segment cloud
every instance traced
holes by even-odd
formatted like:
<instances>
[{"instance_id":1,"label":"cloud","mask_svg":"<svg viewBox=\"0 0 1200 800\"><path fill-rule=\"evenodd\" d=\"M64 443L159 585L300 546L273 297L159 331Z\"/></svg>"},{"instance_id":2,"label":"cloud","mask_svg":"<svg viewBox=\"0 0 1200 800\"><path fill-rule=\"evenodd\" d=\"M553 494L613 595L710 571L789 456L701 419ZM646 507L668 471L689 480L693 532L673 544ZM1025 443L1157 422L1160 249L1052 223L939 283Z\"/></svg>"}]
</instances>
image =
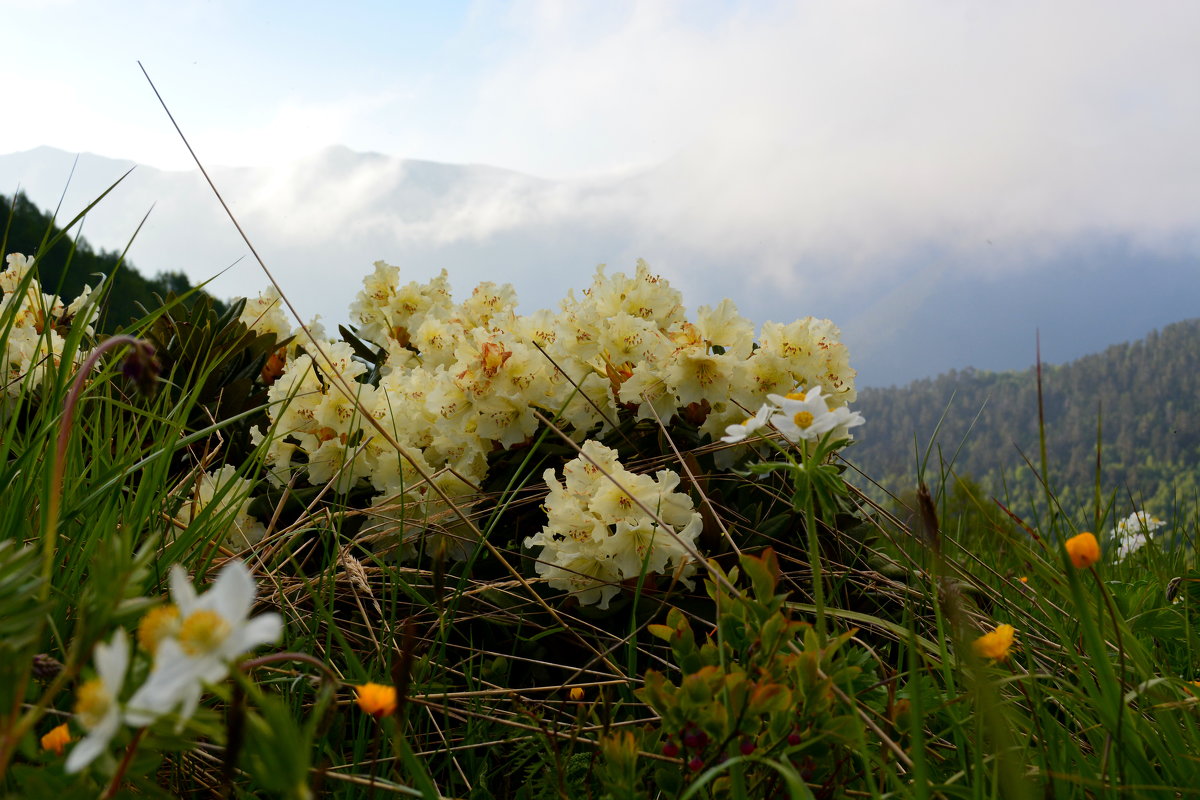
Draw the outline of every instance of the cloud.
<instances>
[{"instance_id":1,"label":"cloud","mask_svg":"<svg viewBox=\"0 0 1200 800\"><path fill-rule=\"evenodd\" d=\"M475 3L457 23L438 22L439 45L402 38L423 30L376 11L351 21L356 28L374 22L353 48L331 40L320 64L303 48L261 54L248 44L248 25L229 4L204 14L196 4L175 48L166 47L156 28L169 20L146 5L127 5L129 21L89 15L85 22L121 30L146 59L206 164L292 164L330 144L458 163L486 163L556 180L536 187L494 181L458 187L455 201L427 217L402 220L400 236L446 242L484 237L553 218L600 224L625 219L638 242L670 242L736 263L770 281L799 283L797 262L829 263L858 280L878 279L899 254L934 246L978 270L1018 269L1030 246L1094 230L1124 232L1159 250L1196 247L1193 199L1200 188L1200 94L1193 90L1200 59L1190 34L1200 26L1200 5L1188 2L941 2L921 0L906 3L667 0L652 3L519 1L505 4ZM121 92L112 91L114 60L89 44L87 69L76 66L73 79L37 79L35 49L13 54L23 69L3 75L11 108L32 109L38 125L6 126L0 151L46 144L186 168L186 156L126 54L121 54ZM315 236L329 218L350 229L383 225L391 175L327 173L317 199L314 180L275 174L245 204L288 209L280 227L298 237ZM278 21L294 41L321 42L315 16ZM394 62L393 50L421 52L416 62ZM85 47L74 34L60 50Z\"/></svg>"},{"instance_id":2,"label":"cloud","mask_svg":"<svg viewBox=\"0 0 1200 800\"><path fill-rule=\"evenodd\" d=\"M869 262L932 243L968 254L1036 239L1077 235L1090 229L1126 232L1157 248L1196 242L1192 201L1200 187L1200 95L1193 90L1200 59L1191 34L1200 24L1200 6L1186 2L1135 6L1116 2L847 4L742 3L712 24L691 24L693 4L606 5L530 3L515 6L507 54L481 85L474 121L512 165L541 163L547 171L599 171L662 163L639 183L637 217L647 230L665 236L687 235L708 251L780 264L805 257L835 259L871 273Z\"/></svg>"},{"instance_id":3,"label":"cloud","mask_svg":"<svg viewBox=\"0 0 1200 800\"><path fill-rule=\"evenodd\" d=\"M1029 277L1063 267L1062 252L1090 239L1125 242L1131 264L1146 250L1170 258L1200 254L1200 228L1193 206L1200 187L1200 94L1195 91L1200 3L910 1L905 3L681 0L646 3L479 1L446 40L431 35L416 59L400 65L391 55L417 46L386 18L341 20L363 38L329 37L329 52L300 17L288 16L288 42L307 35L307 47L261 54L245 38L216 66L211 42L188 42L187 59L174 62L159 44L160 81L206 164L259 164L259 169L222 171L219 184L271 260L292 270L309 306L335 316L376 257L401 262L412 278L449 266L461 291L480 279L512 280L534 306L553 301L567 287L585 285L596 262L627 270L639 256L684 289L690 307L730 297L757 320L819 314L884 338L905 328L916 306L934 310L945 282L969 278ZM79 70L79 85L47 78L35 87L32 50L17 54L1 82L11 87L6 105L53 122L54 140L31 123L0 130L0 152L46 143L156 163L157 153L183 151L138 79L136 104L104 96L108 111L89 104L102 94L89 70ZM197 277L234 260L245 248L197 231L186 247L155 230L177 230L169 196L160 201L134 255L157 268L174 252ZM339 142L400 158L350 159L322 147ZM206 35L242 35L229 5L224 26L209 24ZM136 42L167 41L149 17ZM178 213L212 206L201 186ZM494 165L466 170L403 158ZM141 218L148 200L124 217Z\"/></svg>"}]
</instances>

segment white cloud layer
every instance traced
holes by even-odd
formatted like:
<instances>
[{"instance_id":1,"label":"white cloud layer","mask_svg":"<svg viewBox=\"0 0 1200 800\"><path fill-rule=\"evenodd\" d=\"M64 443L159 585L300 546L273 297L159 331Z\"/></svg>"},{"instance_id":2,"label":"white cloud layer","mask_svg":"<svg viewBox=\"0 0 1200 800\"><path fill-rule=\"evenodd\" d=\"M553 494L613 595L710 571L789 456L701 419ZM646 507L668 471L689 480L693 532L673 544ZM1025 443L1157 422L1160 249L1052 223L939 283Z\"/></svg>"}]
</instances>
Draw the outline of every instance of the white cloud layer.
<instances>
[{"instance_id":1,"label":"white cloud layer","mask_svg":"<svg viewBox=\"0 0 1200 800\"><path fill-rule=\"evenodd\" d=\"M259 13L237 3L189 4L182 23L148 3L120 5L137 24L68 1L55 14L78 14L91 32L31 42L14 37L0 80L16 113L0 133L0 153L46 144L180 168L183 151L132 62L143 57L201 156L210 164L275 165L271 171L222 170L222 189L269 243L287 249L291 273L300 285L319 287L319 262L343 254L354 285L375 258L414 258L422 271L456 264L461 286L503 270L536 305L584 282L596 261L626 267L639 255L684 286L694 307L728 294L763 317L826 314L824 299L862 294L881 331L903 328L904 307L926 300L948 276L1030 275L1070 243L1093 236L1118 237L1137 248L1171 257L1200 255L1200 152L1199 3L1187 2L913 0L904 3L677 0L638 3L531 0L451 6L371 6L328 17L279 5ZM238 257L235 244L188 269L197 278ZM0 0L9 19L36 23L37 5ZM338 143L399 158L360 159L319 148ZM353 290L311 290L323 314ZM404 157L511 169L442 170ZM204 201L200 185L182 207Z\"/></svg>"},{"instance_id":2,"label":"white cloud layer","mask_svg":"<svg viewBox=\"0 0 1200 800\"><path fill-rule=\"evenodd\" d=\"M530 4L512 15L523 20L511 54L483 84L476 115L514 166L535 140L541 158L566 164L582 152L596 166L665 162L642 196L643 219L656 230L702 232L707 245L766 252L787 259L802 253L855 255L864 259L929 241L973 248L986 238L994 242L1119 228L1163 246L1197 223L1192 201L1200 187L1200 93L1194 90L1200 64L1194 33L1200 29L1200 5L1192 3L847 3L747 3L715 26L689 27L689 4L643 4L598 35L585 22L594 11L570 13L557 4Z\"/></svg>"}]
</instances>

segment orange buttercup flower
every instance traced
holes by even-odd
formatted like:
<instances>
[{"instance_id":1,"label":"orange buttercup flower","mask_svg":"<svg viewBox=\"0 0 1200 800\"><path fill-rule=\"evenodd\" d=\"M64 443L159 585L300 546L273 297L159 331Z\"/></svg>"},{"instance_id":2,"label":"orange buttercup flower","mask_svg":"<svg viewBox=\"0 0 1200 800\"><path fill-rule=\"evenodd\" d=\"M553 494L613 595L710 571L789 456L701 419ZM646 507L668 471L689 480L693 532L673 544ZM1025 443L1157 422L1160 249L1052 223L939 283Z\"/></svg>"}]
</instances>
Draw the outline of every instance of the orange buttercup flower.
<instances>
[{"instance_id":1,"label":"orange buttercup flower","mask_svg":"<svg viewBox=\"0 0 1200 800\"><path fill-rule=\"evenodd\" d=\"M1090 532L1083 532L1066 540L1065 547L1072 563L1076 568L1081 569L1092 566L1100 560L1101 552L1099 544L1095 536Z\"/></svg>"},{"instance_id":2,"label":"orange buttercup flower","mask_svg":"<svg viewBox=\"0 0 1200 800\"><path fill-rule=\"evenodd\" d=\"M54 752L58 756L62 756L66 746L72 739L66 722L50 730L50 731L41 737L40 742L43 750Z\"/></svg>"},{"instance_id":3,"label":"orange buttercup flower","mask_svg":"<svg viewBox=\"0 0 1200 800\"><path fill-rule=\"evenodd\" d=\"M1015 636L1015 628L1008 624L1000 624L992 631L981 636L973 642L973 648L980 657L1001 661L1006 660L1013 645Z\"/></svg>"},{"instance_id":4,"label":"orange buttercup flower","mask_svg":"<svg viewBox=\"0 0 1200 800\"><path fill-rule=\"evenodd\" d=\"M574 701L583 701L585 694L583 687L576 686L569 689L569 698Z\"/></svg>"},{"instance_id":5,"label":"orange buttercup flower","mask_svg":"<svg viewBox=\"0 0 1200 800\"><path fill-rule=\"evenodd\" d=\"M357 704L365 712L377 718L382 718L391 714L395 711L397 703L395 687L373 683L367 683L363 685L355 687Z\"/></svg>"}]
</instances>

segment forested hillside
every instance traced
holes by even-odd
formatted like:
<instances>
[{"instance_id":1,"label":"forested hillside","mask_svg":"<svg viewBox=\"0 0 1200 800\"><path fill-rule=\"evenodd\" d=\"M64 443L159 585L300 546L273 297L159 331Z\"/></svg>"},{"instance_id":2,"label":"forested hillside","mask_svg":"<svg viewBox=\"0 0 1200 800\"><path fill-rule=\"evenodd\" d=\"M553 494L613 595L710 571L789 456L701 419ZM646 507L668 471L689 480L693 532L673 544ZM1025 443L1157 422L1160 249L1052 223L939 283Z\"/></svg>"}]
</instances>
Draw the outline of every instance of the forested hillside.
<instances>
[{"instance_id":1,"label":"forested hillside","mask_svg":"<svg viewBox=\"0 0 1200 800\"><path fill-rule=\"evenodd\" d=\"M5 223L0 236L4 255L15 252L37 257L40 281L46 291L56 293L69 301L78 295L86 283L95 289L105 277L113 277L113 286L106 299L97 328L100 332L111 332L146 314L143 309L153 309L162 305L154 296L165 297L170 291L180 296L193 289L187 277L179 272L160 272L155 278L145 278L130 263L121 261L119 252L95 251L84 241L77 241L69 233L44 250L41 244L54 240L61 231L50 214L44 213L20 193L11 199L0 195L0 205Z\"/></svg>"},{"instance_id":2,"label":"forested hillside","mask_svg":"<svg viewBox=\"0 0 1200 800\"><path fill-rule=\"evenodd\" d=\"M1131 499L1162 515L1171 512L1174 502L1195 503L1200 485L1200 318L1167 326L1139 341L1120 345L1062 366L1043 365L1043 387L1050 484L1068 504L1092 498L1095 491L1098 424L1101 429L1102 488L1106 494L1116 490L1119 511L1127 508ZM856 406L869 421L848 457L866 473L892 492L902 492L915 485L918 456L934 440L929 463L931 485L942 463L950 464L955 474L976 479L989 494L1020 500L1036 489L1036 478L1025 457L1040 469L1036 370L992 373L966 369L898 388L861 390Z\"/></svg>"}]
</instances>

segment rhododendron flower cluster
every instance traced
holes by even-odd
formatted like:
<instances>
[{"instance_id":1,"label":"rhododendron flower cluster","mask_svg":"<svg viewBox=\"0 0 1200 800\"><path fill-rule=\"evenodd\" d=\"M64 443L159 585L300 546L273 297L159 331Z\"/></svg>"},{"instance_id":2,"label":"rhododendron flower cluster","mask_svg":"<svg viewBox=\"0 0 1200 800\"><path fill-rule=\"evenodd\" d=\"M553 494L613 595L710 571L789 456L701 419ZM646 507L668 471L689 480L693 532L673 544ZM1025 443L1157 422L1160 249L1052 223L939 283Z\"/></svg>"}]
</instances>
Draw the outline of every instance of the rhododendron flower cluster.
<instances>
[{"instance_id":1,"label":"rhododendron flower cluster","mask_svg":"<svg viewBox=\"0 0 1200 800\"><path fill-rule=\"evenodd\" d=\"M60 363L65 343L60 331L74 323L82 324L88 335L94 334L92 324L100 312L91 295L91 287L85 285L82 293L67 306L58 296L43 293L39 281L28 274L34 268L34 259L14 252L6 257L6 269L0 273L0 291L4 292L0 304L0 329L6 330L3 354L2 375L7 393L14 396L19 393L24 377L32 370L34 382L40 382L47 368Z\"/></svg>"},{"instance_id":2,"label":"rhododendron flower cluster","mask_svg":"<svg viewBox=\"0 0 1200 800\"><path fill-rule=\"evenodd\" d=\"M266 289L256 298L247 298L239 320L252 330L260 334L274 334L280 342L292 335L292 326L284 310L282 298L272 285Z\"/></svg>"},{"instance_id":3,"label":"rhododendron flower cluster","mask_svg":"<svg viewBox=\"0 0 1200 800\"><path fill-rule=\"evenodd\" d=\"M681 294L640 261L633 276L598 269L591 286L578 297L570 293L557 310L518 315L513 287L483 282L460 304L453 301L445 271L427 283L400 283L398 268L379 261L350 309L357 336L385 356L378 375L367 378L368 368L347 344L319 338L293 349L270 393L272 427L265 448L271 480L283 484L303 462L309 483L345 490L366 483L377 492L376 504L396 508L396 528L447 513L440 492L462 503L487 475L487 454L529 441L539 427L538 413L548 416L577 441L603 436L622 414L667 423L682 413L714 439L772 393L789 391L798 384L816 387L831 410L854 400L854 373L836 327L828 321L809 318L788 324L764 323L756 344L753 327L729 300L699 310L693 322L685 317ZM268 330L283 331L286 322L275 316L279 298L270 291L248 305L242 319ZM472 548L461 545L456 554L466 556ZM268 437L256 430L256 442Z\"/></svg>"},{"instance_id":4,"label":"rhododendron flower cluster","mask_svg":"<svg viewBox=\"0 0 1200 800\"><path fill-rule=\"evenodd\" d=\"M702 518L687 495L676 491L681 478L671 470L661 470L652 477L629 472L619 463L616 451L590 440L581 447L582 454L563 468L564 483L559 483L553 468L543 474L550 491L545 503L548 521L542 531L524 540L525 547L541 549L537 556L536 571L553 588L571 592L582 605L597 604L604 610L622 583L648 573L670 574L691 587L690 577L695 573L695 541L702 528ZM661 521L672 528L673 534L657 524Z\"/></svg>"},{"instance_id":5,"label":"rhododendron flower cluster","mask_svg":"<svg viewBox=\"0 0 1200 800\"><path fill-rule=\"evenodd\" d=\"M187 525L207 507L212 506L208 513L229 518L225 540L233 547L243 549L259 542L265 535L265 526L248 513L254 482L237 476L237 469L230 464L213 471L200 474L195 484L191 499L180 508L177 517L182 524Z\"/></svg>"}]
</instances>

